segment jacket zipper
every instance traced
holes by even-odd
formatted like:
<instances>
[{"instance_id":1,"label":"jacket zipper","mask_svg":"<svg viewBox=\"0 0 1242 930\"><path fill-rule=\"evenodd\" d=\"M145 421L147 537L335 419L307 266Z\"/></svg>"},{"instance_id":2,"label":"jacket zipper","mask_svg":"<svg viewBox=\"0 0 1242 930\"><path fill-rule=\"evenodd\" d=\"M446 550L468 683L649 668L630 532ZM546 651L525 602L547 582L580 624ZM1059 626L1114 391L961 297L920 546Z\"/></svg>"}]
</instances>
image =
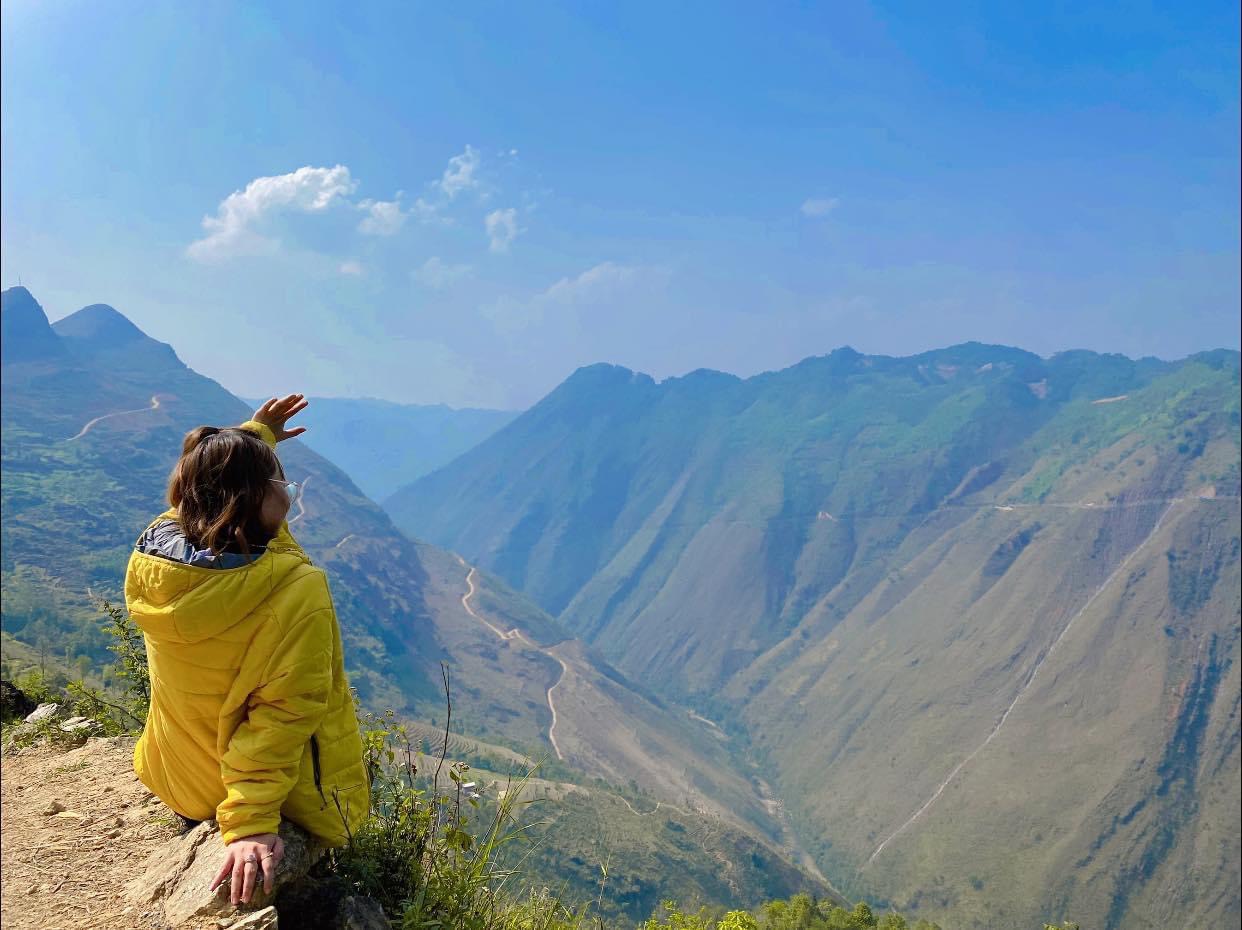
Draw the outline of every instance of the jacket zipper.
<instances>
[{"instance_id":1,"label":"jacket zipper","mask_svg":"<svg viewBox=\"0 0 1242 930\"><path fill-rule=\"evenodd\" d=\"M312 735L310 739L310 744L314 783L323 803L321 809L326 806L326 798L322 787L321 766L318 740L316 736Z\"/></svg>"}]
</instances>

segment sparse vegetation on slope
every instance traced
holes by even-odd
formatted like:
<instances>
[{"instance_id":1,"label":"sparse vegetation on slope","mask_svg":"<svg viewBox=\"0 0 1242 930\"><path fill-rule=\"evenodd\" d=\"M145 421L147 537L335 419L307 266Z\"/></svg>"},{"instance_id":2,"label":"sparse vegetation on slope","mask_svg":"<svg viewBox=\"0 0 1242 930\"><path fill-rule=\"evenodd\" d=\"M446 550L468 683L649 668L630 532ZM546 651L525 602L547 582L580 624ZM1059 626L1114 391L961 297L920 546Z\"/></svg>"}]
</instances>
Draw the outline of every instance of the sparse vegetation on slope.
<instances>
[{"instance_id":1,"label":"sparse vegetation on slope","mask_svg":"<svg viewBox=\"0 0 1242 930\"><path fill-rule=\"evenodd\" d=\"M763 761L821 867L847 890L968 927L1027 927L1053 902L1106 927L1155 925L1173 914L1209 925L1236 920L1241 911L1236 791L1238 660L1239 363L1237 352L1209 352L1174 363L1072 352L1046 359L1005 347L966 344L901 360L844 351L745 380L703 372L661 382L608 365L582 369L496 437L393 497L387 506L402 527L456 549L527 593L629 675L702 711ZM1191 693L1199 693L1201 737L1188 744L1194 789L1164 790L1155 761L1171 752Z\"/></svg>"}]
</instances>

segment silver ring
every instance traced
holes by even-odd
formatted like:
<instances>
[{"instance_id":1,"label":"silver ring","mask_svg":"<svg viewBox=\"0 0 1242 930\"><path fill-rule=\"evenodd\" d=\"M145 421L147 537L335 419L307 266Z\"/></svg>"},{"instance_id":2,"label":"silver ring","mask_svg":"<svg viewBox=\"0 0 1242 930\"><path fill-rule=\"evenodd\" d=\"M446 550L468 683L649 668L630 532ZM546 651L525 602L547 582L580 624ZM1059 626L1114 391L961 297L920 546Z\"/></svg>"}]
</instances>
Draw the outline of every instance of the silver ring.
<instances>
[{"instance_id":1,"label":"silver ring","mask_svg":"<svg viewBox=\"0 0 1242 930\"><path fill-rule=\"evenodd\" d=\"M245 857L244 861L247 863L257 863L258 858L252 853Z\"/></svg>"}]
</instances>

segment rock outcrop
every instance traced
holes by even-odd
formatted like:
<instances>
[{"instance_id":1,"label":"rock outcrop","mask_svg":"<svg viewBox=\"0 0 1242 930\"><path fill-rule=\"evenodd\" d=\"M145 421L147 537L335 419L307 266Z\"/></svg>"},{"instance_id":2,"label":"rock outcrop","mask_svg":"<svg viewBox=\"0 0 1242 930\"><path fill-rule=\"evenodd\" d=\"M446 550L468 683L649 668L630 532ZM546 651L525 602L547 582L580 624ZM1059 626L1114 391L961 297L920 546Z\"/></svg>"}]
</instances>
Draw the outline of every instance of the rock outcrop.
<instances>
[{"instance_id":1,"label":"rock outcrop","mask_svg":"<svg viewBox=\"0 0 1242 930\"><path fill-rule=\"evenodd\" d=\"M59 743L71 745L77 745L91 737L104 735L104 727L93 719L82 716L70 716L68 711L63 705L56 703L42 703L26 715L23 721L11 730L5 745L6 753L15 750L54 730L59 730ZM25 696L14 688L18 695Z\"/></svg>"},{"instance_id":2,"label":"rock outcrop","mask_svg":"<svg viewBox=\"0 0 1242 930\"><path fill-rule=\"evenodd\" d=\"M230 902L229 881L224 881L213 894L208 889L222 863L224 851L217 824L207 821L153 850L136 878L126 886L126 894L131 903L145 910L158 909L169 926L176 928L195 925L206 919L244 916L248 919L271 906L282 889L304 877L322 852L304 831L288 822L282 822L280 833L285 845L284 857L277 867L272 895L267 895L259 883L249 905L233 906ZM225 926L265 927L269 924L242 924L230 923Z\"/></svg>"}]
</instances>

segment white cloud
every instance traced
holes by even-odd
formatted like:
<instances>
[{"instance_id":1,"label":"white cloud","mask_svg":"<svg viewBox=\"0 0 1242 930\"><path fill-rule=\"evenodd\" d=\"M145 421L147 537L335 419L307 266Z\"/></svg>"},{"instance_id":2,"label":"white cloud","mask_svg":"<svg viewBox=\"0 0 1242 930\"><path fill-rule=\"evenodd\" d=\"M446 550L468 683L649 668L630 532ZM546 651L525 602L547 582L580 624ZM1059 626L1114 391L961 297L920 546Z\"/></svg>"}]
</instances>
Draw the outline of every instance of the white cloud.
<instances>
[{"instance_id":1,"label":"white cloud","mask_svg":"<svg viewBox=\"0 0 1242 930\"><path fill-rule=\"evenodd\" d=\"M667 278L666 273L657 268L642 268L620 265L611 261L605 261L573 277L564 277L529 299L524 301L506 296L480 308L482 315L494 322L499 331L512 332L559 318L575 315L585 309L609 311L618 309L624 300L633 297L636 289L642 287L660 287Z\"/></svg>"},{"instance_id":2,"label":"white cloud","mask_svg":"<svg viewBox=\"0 0 1242 930\"><path fill-rule=\"evenodd\" d=\"M607 293L611 293L620 286L625 285L635 280L638 274L637 269L609 261L605 261L583 272L573 279L566 277L554 283L541 294L539 299L564 304L572 304Z\"/></svg>"},{"instance_id":3,"label":"white cloud","mask_svg":"<svg viewBox=\"0 0 1242 930\"><path fill-rule=\"evenodd\" d=\"M475 173L480 163L480 155L471 145L467 144L463 153L451 158L437 185L450 200L463 191L478 187L480 182Z\"/></svg>"},{"instance_id":4,"label":"white cloud","mask_svg":"<svg viewBox=\"0 0 1242 930\"><path fill-rule=\"evenodd\" d=\"M485 227L489 240L489 249L494 252L505 252L519 233L517 222L517 212L515 208L497 209L485 217Z\"/></svg>"},{"instance_id":5,"label":"white cloud","mask_svg":"<svg viewBox=\"0 0 1242 930\"><path fill-rule=\"evenodd\" d=\"M465 276L472 270L468 264L453 264L445 262L438 257L432 256L421 267L413 272L413 276L416 281L433 289L443 289Z\"/></svg>"},{"instance_id":6,"label":"white cloud","mask_svg":"<svg viewBox=\"0 0 1242 930\"><path fill-rule=\"evenodd\" d=\"M388 200L369 198L356 201L352 198L358 186L347 167L303 167L287 174L257 178L222 201L214 213L202 218L203 236L189 244L185 255L204 264L245 255L275 254L281 249L282 231L293 235L287 219L295 215L321 213L339 205L361 212L355 231L363 235L385 237L399 234L411 216L421 224L453 225L483 215L490 250L503 253L524 230L518 226L519 207L487 211L486 201L498 192L480 174L484 158L476 148L467 144L462 152L450 158L440 177L428 184L422 197L416 197L407 208L401 190ZM344 262L339 269L358 265L338 254L331 262ZM427 272L431 278L444 281L445 270ZM468 201L469 218L458 207ZM346 274L358 274L355 270L341 270ZM461 198L462 192L470 192L472 196Z\"/></svg>"},{"instance_id":7,"label":"white cloud","mask_svg":"<svg viewBox=\"0 0 1242 930\"><path fill-rule=\"evenodd\" d=\"M812 198L803 202L800 209L802 214L810 218L820 219L829 215L837 206L840 201L836 198Z\"/></svg>"},{"instance_id":8,"label":"white cloud","mask_svg":"<svg viewBox=\"0 0 1242 930\"><path fill-rule=\"evenodd\" d=\"M368 235L385 236L395 235L403 226L408 214L402 211L400 201L402 192L398 192L394 200L386 201L364 200L357 205L368 214L358 224L358 231Z\"/></svg>"},{"instance_id":9,"label":"white cloud","mask_svg":"<svg viewBox=\"0 0 1242 930\"><path fill-rule=\"evenodd\" d=\"M351 259L341 263L339 267L339 272L344 275L359 276L364 275L364 268L360 262Z\"/></svg>"},{"instance_id":10,"label":"white cloud","mask_svg":"<svg viewBox=\"0 0 1242 930\"><path fill-rule=\"evenodd\" d=\"M347 167L338 165L331 168L306 166L288 174L257 178L249 183L244 190L232 193L219 205L216 215L203 217L202 225L207 234L187 247L188 256L204 263L244 254L261 254L274 251L279 244L256 229L267 218L280 213L317 213L345 200L357 187Z\"/></svg>"},{"instance_id":11,"label":"white cloud","mask_svg":"<svg viewBox=\"0 0 1242 930\"><path fill-rule=\"evenodd\" d=\"M417 217L420 222L429 223L436 221L445 222L438 214L437 206L420 197L415 202L412 206L409 212Z\"/></svg>"}]
</instances>

